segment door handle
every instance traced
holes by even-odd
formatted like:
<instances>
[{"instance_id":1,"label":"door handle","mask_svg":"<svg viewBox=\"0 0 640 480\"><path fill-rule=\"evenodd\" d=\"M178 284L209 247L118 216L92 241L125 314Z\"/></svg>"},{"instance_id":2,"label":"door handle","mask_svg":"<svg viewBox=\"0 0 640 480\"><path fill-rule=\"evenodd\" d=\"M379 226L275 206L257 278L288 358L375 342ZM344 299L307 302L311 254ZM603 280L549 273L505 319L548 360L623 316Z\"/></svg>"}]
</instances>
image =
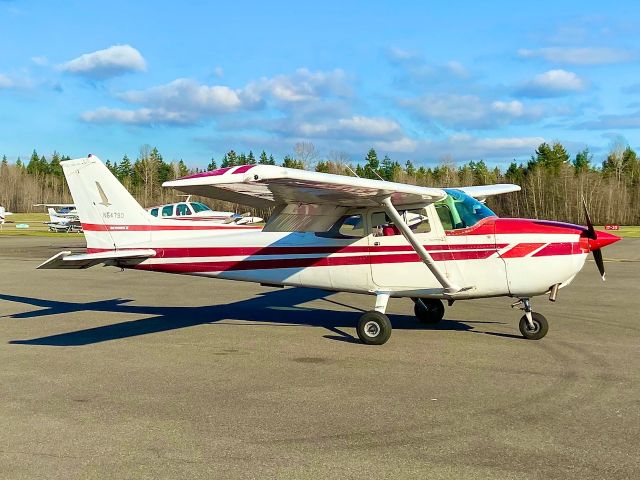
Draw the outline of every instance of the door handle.
<instances>
[{"instance_id":1,"label":"door handle","mask_svg":"<svg viewBox=\"0 0 640 480\"><path fill-rule=\"evenodd\" d=\"M379 241L375 241L374 244L374 246L380 246L380 242Z\"/></svg>"}]
</instances>

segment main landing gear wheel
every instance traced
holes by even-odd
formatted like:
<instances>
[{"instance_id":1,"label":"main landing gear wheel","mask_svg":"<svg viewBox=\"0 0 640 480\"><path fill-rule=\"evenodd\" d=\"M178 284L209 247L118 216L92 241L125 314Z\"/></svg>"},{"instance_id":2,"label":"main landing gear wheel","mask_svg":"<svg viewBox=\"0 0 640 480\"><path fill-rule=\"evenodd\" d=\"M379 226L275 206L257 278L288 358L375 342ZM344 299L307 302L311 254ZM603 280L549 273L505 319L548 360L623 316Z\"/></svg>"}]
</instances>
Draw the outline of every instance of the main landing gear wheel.
<instances>
[{"instance_id":1,"label":"main landing gear wheel","mask_svg":"<svg viewBox=\"0 0 640 480\"><path fill-rule=\"evenodd\" d=\"M524 338L531 340L538 340L543 338L548 333L548 323L546 318L542 314L535 312L531 312L531 314L533 325L533 329L529 325L526 315L522 316L519 322L519 329Z\"/></svg>"},{"instance_id":2,"label":"main landing gear wheel","mask_svg":"<svg viewBox=\"0 0 640 480\"><path fill-rule=\"evenodd\" d=\"M443 318L445 311L444 305L441 300L433 299L416 299L414 302L414 313L419 322L426 324L436 324Z\"/></svg>"},{"instance_id":3,"label":"main landing gear wheel","mask_svg":"<svg viewBox=\"0 0 640 480\"><path fill-rule=\"evenodd\" d=\"M389 318L383 313L376 311L370 311L363 314L360 318L357 327L357 332L358 336L363 343L370 345L381 345L387 342L391 335L392 327Z\"/></svg>"}]
</instances>

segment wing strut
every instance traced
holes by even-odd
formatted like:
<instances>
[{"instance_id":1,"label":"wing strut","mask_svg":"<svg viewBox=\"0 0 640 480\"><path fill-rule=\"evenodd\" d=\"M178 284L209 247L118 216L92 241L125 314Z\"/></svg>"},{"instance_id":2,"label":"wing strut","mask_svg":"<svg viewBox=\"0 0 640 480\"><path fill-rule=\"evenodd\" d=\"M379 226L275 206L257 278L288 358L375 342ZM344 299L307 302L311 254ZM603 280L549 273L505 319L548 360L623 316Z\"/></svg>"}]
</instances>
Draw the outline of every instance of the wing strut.
<instances>
[{"instance_id":1,"label":"wing strut","mask_svg":"<svg viewBox=\"0 0 640 480\"><path fill-rule=\"evenodd\" d=\"M386 197L382 202L386 212L405 237L422 260L443 287L445 294L453 294L463 290L462 287L450 282L436 264L433 259L416 237L413 232L393 205L391 201L390 197Z\"/></svg>"}]
</instances>

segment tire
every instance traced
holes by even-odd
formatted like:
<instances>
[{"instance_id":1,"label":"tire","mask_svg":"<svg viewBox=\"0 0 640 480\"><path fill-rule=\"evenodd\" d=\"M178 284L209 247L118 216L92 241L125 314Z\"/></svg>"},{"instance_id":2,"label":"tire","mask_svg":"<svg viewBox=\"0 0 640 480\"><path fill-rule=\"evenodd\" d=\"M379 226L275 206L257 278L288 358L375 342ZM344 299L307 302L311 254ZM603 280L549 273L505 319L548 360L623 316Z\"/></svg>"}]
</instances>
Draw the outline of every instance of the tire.
<instances>
[{"instance_id":1,"label":"tire","mask_svg":"<svg viewBox=\"0 0 640 480\"><path fill-rule=\"evenodd\" d=\"M387 342L391 335L392 327L389 319L385 314L375 311L369 311L362 315L359 320L357 327L357 332L358 336L362 342L368 345L381 345Z\"/></svg>"},{"instance_id":2,"label":"tire","mask_svg":"<svg viewBox=\"0 0 640 480\"><path fill-rule=\"evenodd\" d=\"M419 322L427 324L436 324L442 320L445 310L444 304L440 300L434 299L419 299L422 301L415 301L414 306L414 313Z\"/></svg>"},{"instance_id":3,"label":"tire","mask_svg":"<svg viewBox=\"0 0 640 480\"><path fill-rule=\"evenodd\" d=\"M531 340L538 340L543 338L547 334L548 330L548 323L545 317L541 314L536 312L532 312L532 319L534 324L536 328L533 330L530 329L527 320L526 315L522 316L519 323L519 327L520 331L524 338Z\"/></svg>"}]
</instances>

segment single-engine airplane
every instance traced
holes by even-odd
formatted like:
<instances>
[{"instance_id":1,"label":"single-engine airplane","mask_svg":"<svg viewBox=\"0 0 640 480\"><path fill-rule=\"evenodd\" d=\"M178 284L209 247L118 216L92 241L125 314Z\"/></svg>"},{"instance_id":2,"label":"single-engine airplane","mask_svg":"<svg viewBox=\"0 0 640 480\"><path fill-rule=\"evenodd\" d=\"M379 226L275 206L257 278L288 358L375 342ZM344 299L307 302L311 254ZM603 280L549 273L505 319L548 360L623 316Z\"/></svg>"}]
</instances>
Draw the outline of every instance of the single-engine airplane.
<instances>
[{"instance_id":1,"label":"single-engine airplane","mask_svg":"<svg viewBox=\"0 0 640 480\"><path fill-rule=\"evenodd\" d=\"M422 322L435 323L444 318L444 302L499 296L515 297L524 313L518 326L525 339L541 339L548 333L547 318L531 309L531 297L547 294L554 302L559 289L568 285L584 265L588 252L592 252L603 279L605 271L600 248L619 240L618 236L594 230L585 207L587 227L543 220L499 218L482 202L489 196L518 191L520 186L507 184L441 189L262 165L245 165L196 174L163 184L183 192L261 208L271 206L275 210L263 228L197 221L188 222L154 217L142 208L96 156L61 162L84 229L87 245L86 254L58 253L37 268L86 268L99 264L128 268L254 282L274 286L300 286L375 295L375 308L363 314L357 324L357 335L366 344L385 344L393 329L385 313L389 297L412 298L416 317Z\"/></svg>"},{"instance_id":2,"label":"single-engine airplane","mask_svg":"<svg viewBox=\"0 0 640 480\"><path fill-rule=\"evenodd\" d=\"M191 201L191 195L183 195L187 198L182 202L170 203L145 209L155 217L170 218L182 220L206 220L218 223L233 223L237 225L249 224L263 222L262 218L253 216L249 213L239 214L229 211L214 211L208 206L200 202Z\"/></svg>"},{"instance_id":3,"label":"single-engine airplane","mask_svg":"<svg viewBox=\"0 0 640 480\"><path fill-rule=\"evenodd\" d=\"M47 210L50 220L49 222L44 222L44 224L48 226L49 231L59 233L69 233L71 232L78 233L82 232L82 229L78 213L74 204L50 204L45 203L41 204L36 204L33 206L44 206Z\"/></svg>"}]
</instances>

